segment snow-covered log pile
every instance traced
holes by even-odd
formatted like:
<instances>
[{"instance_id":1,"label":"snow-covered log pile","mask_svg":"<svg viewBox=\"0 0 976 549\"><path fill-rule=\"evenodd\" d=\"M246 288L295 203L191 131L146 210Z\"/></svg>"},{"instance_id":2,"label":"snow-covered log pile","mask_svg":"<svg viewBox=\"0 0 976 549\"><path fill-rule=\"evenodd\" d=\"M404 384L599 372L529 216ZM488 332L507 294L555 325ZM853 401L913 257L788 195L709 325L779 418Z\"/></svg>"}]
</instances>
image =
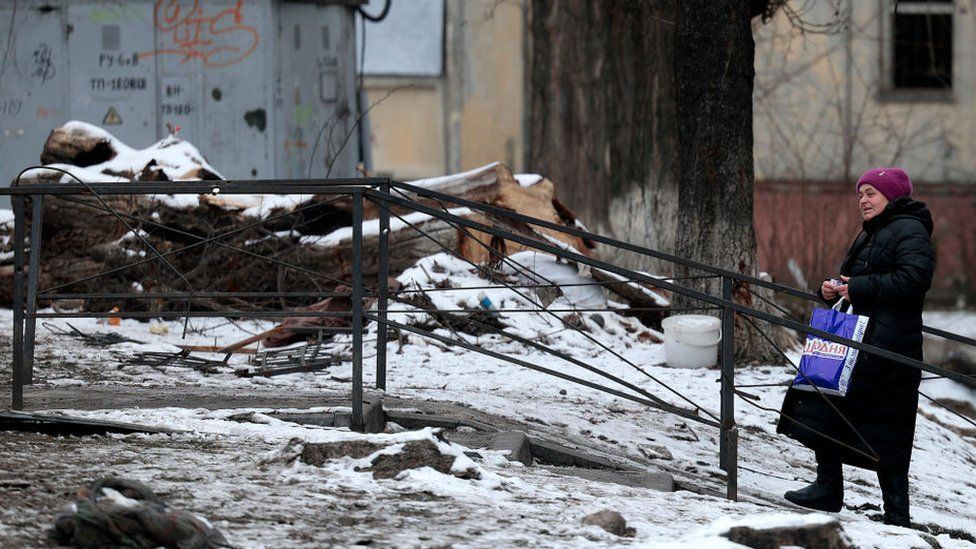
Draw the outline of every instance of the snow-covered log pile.
<instances>
[{"instance_id":1,"label":"snow-covered log pile","mask_svg":"<svg viewBox=\"0 0 976 549\"><path fill-rule=\"evenodd\" d=\"M61 286L60 292L263 291L327 290L350 272L352 239L350 198L326 195L135 195L123 196L46 198L44 202L40 289ZM136 181L219 180L225 179L192 144L172 135L146 148L135 150L100 128L81 122L70 122L51 132L40 158L46 166L27 170L20 179L20 185L74 181L124 183ZM495 163L468 172L411 183L568 226L581 226L572 213L554 198L554 184L539 175L514 175L506 166ZM525 248L424 214L393 207L391 218L390 270L396 274L423 257L449 250L477 263L491 259L490 248L510 255ZM590 254L593 243L554 231L519 226L451 205L427 200L422 202L457 215L497 224ZM377 270L378 206L368 201L364 213L364 274L372 278ZM0 229L0 306L11 306L12 283L11 222ZM186 308L185 302L151 302L129 299L84 304L91 310L162 310ZM260 307L307 304L281 301L216 303L200 300L195 307ZM295 270L258 255L304 267ZM200 242L223 232L229 236L207 243ZM163 253L169 266L156 257ZM93 276L114 269L109 275Z\"/></svg>"}]
</instances>

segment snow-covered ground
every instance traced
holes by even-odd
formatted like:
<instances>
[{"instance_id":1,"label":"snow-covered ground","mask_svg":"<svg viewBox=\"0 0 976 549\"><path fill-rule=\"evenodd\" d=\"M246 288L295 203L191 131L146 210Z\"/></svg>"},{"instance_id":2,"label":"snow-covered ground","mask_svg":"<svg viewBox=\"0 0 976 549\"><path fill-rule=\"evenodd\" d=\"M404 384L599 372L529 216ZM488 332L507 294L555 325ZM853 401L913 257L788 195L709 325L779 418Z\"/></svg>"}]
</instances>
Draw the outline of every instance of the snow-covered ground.
<instances>
[{"instance_id":1,"label":"snow-covered ground","mask_svg":"<svg viewBox=\"0 0 976 549\"><path fill-rule=\"evenodd\" d=\"M37 544L58 504L69 503L73 489L107 472L143 480L171 502L207 517L238 547L311 547L365 543L394 546L566 546L729 547L716 533L734 523L760 524L797 522L803 512L780 499L783 492L811 481L814 475L812 453L775 433L776 414L738 400L740 502L723 500L724 473L718 468L718 431L694 422L499 360L410 335L389 344L388 396L458 403L526 425L534 434L584 446L627 463L672 472L686 490L667 493L581 479L507 461L501 453L480 449L479 480L458 478L426 469L410 471L395 479L379 480L355 468L366 462L345 457L320 468L279 459L291 439L319 442L364 438L391 444L432 436L429 431L358 436L344 429L302 426L274 419L264 407L249 421L240 421L241 409L175 408L166 403L185 391L231 395L320 391L324 395L349 393L350 363L321 372L247 379L232 374L248 357L237 354L220 373L206 375L184 368L131 366L124 361L135 351L176 350L173 344L223 345L269 328L269 323L191 318L188 338L181 340L182 322L165 322L168 333L150 333L150 324L125 319L116 328L86 319L70 319L72 325L85 332L112 331L143 342L95 348L38 326L36 386L43 389L125 385L158 392L158 405L149 408L59 410L66 414L186 429L178 435L137 435L60 439L28 434L0 434L1 487L25 477L33 483L0 500L0 546ZM921 402L911 478L913 522L954 532L937 536L878 523L880 493L873 473L846 467L846 508L835 515L859 547L968 547L976 532L975 500L976 433L970 425L928 401ZM629 382L673 404L717 414L719 399L718 370L667 368L658 335L634 319L611 313L577 313L582 335L562 322L574 309L598 308L607 301L601 290L571 286L548 307L555 313L499 312L506 329L567 354ZM444 255L428 257L399 277L406 290L438 287L429 297L442 309L478 308L486 297L495 309L532 309L541 298L530 290L464 290L487 284L468 265ZM441 329L437 332L538 365L620 388L596 373L494 335L466 335ZM794 374L782 365L741 368L735 380L764 407L778 410L785 387ZM580 522L584 516L604 508L619 511L636 530L634 538L621 538ZM564 284L575 280L569 267L538 256L520 255L515 259ZM942 329L976 334L976 315L956 313L938 316ZM931 396L976 400L958 385L927 382ZM10 310L3 310L0 323L0 363L9 364ZM401 304L390 318L403 323L423 324L426 315ZM373 386L374 331L366 335L365 385ZM349 354L349 338L338 337L332 345L338 354ZM0 374L0 390L9 391L10 373L6 366ZM652 446L667 447L670 457L649 450Z\"/></svg>"}]
</instances>

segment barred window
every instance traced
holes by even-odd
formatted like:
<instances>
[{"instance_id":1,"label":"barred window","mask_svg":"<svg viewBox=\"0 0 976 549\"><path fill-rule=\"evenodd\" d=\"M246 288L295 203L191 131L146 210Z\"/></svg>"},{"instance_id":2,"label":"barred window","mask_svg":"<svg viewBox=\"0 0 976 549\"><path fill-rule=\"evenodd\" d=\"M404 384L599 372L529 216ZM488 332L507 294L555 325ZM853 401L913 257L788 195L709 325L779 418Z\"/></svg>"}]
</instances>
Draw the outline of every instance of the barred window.
<instances>
[{"instance_id":1,"label":"barred window","mask_svg":"<svg viewBox=\"0 0 976 549\"><path fill-rule=\"evenodd\" d=\"M894 2L894 8L891 37L891 87L896 90L907 89L952 89L953 43L953 0L905 0Z\"/></svg>"}]
</instances>

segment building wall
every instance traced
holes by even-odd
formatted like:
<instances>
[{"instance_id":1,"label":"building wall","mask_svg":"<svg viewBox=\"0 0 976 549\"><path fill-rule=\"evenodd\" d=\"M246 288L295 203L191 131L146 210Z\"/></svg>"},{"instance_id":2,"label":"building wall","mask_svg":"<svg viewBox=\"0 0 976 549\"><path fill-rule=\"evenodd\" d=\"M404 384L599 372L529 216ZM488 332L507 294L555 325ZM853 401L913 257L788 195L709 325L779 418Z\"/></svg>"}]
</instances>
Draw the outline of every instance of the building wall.
<instances>
[{"instance_id":1,"label":"building wall","mask_svg":"<svg viewBox=\"0 0 976 549\"><path fill-rule=\"evenodd\" d=\"M101 126L135 148L144 148L179 127L179 136L193 142L223 175L232 179L281 178L323 176L332 164L332 176L353 176L359 152L355 146L338 149L356 119L354 56L353 0L342 5L281 0L185 0L178 2L86 0L22 0L0 3L0 34L7 44L0 74L0 184L5 185L23 168L38 163L45 139L52 129L74 118Z\"/></svg>"},{"instance_id":2,"label":"building wall","mask_svg":"<svg viewBox=\"0 0 976 549\"><path fill-rule=\"evenodd\" d=\"M495 0L444 0L436 3L443 8L442 71L432 75L428 61L403 70L404 74L388 74L396 69L388 66L366 67L365 88L370 106L370 136L374 173L409 179L466 170L498 160L517 170L522 170L524 151L524 15L522 2L499 2ZM403 39L394 26L383 28L388 22L377 25L366 24L367 64L371 46L380 51L396 49L391 44ZM413 20L406 27L421 27L432 33L429 13L406 12L395 1L387 18ZM368 9L375 13L381 2L373 1ZM421 57L430 55L426 50Z\"/></svg>"},{"instance_id":3,"label":"building wall","mask_svg":"<svg viewBox=\"0 0 976 549\"><path fill-rule=\"evenodd\" d=\"M416 179L446 172L445 140L444 85L442 79L429 77L367 77L364 84L370 104L383 100L370 110L370 140L374 173L404 179Z\"/></svg>"},{"instance_id":4,"label":"building wall","mask_svg":"<svg viewBox=\"0 0 976 549\"><path fill-rule=\"evenodd\" d=\"M834 181L765 181L757 181L755 199L755 221L758 257L761 269L771 274L777 282L813 291L825 278L838 278L841 261L861 228L861 218L849 183ZM972 305L976 295L976 238L976 195L968 184L928 183L920 186L915 198L926 203L933 213L934 226L932 242L936 258L936 267L928 303L945 305L960 304Z\"/></svg>"},{"instance_id":5,"label":"building wall","mask_svg":"<svg viewBox=\"0 0 976 549\"><path fill-rule=\"evenodd\" d=\"M970 0L955 0L953 19L953 84L950 94L895 91L889 86L890 43L893 0L848 0L804 2L793 0L787 6L801 12L806 30L790 20L784 7L769 24L756 23L755 140L756 179L764 180L851 181L870 166L901 165L918 181L976 183L976 165L971 154L976 148L976 54L970 46L976 41L976 20ZM848 16L851 24L843 25Z\"/></svg>"},{"instance_id":6,"label":"building wall","mask_svg":"<svg viewBox=\"0 0 976 549\"><path fill-rule=\"evenodd\" d=\"M785 8L767 25L756 24L756 71L754 111L756 184L755 218L760 266L784 283L812 287L825 277L835 276L839 263L860 226L853 193L856 179L866 168L897 165L905 168L913 179L916 198L929 204L935 223L933 242L938 260L931 299L945 303L976 296L976 247L976 87L976 54L970 46L976 39L976 14L971 0L956 0L952 6L952 90L898 90L891 84L893 0L841 0L816 2L791 2L786 5L802 18L804 29L789 18ZM899 3L902 14L913 7L907 2Z\"/></svg>"}]
</instances>

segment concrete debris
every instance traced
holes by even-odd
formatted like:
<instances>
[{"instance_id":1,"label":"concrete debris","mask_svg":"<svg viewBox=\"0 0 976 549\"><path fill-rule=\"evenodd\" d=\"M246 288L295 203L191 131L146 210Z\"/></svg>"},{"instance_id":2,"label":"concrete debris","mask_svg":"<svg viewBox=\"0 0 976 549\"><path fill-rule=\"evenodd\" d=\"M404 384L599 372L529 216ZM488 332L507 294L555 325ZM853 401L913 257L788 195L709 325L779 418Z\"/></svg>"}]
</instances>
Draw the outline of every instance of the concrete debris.
<instances>
[{"instance_id":1,"label":"concrete debris","mask_svg":"<svg viewBox=\"0 0 976 549\"><path fill-rule=\"evenodd\" d=\"M97 480L78 491L78 499L69 505L55 520L50 536L52 541L58 544L81 548L98 547L127 547L140 548L171 547L183 549L202 549L230 547L223 535L206 520L183 510L168 506L146 485L136 480L108 477Z\"/></svg>"},{"instance_id":2,"label":"concrete debris","mask_svg":"<svg viewBox=\"0 0 976 549\"><path fill-rule=\"evenodd\" d=\"M641 453L641 454L650 459L673 460L673 455L666 447L659 445L643 444L639 444L638 449Z\"/></svg>"},{"instance_id":3,"label":"concrete debris","mask_svg":"<svg viewBox=\"0 0 976 549\"><path fill-rule=\"evenodd\" d=\"M582 524L598 526L604 530L615 535L623 537L632 537L636 534L636 530L632 527L628 527L626 521L622 515L618 512L610 510L602 510L587 516L582 520Z\"/></svg>"},{"instance_id":4,"label":"concrete debris","mask_svg":"<svg viewBox=\"0 0 976 549\"><path fill-rule=\"evenodd\" d=\"M776 549L787 546L806 547L815 547L821 549L848 549L854 546L837 520L830 520L819 523L796 526L788 526L765 528L759 528L748 526L739 526L733 527L723 535L731 541L755 549Z\"/></svg>"}]
</instances>

